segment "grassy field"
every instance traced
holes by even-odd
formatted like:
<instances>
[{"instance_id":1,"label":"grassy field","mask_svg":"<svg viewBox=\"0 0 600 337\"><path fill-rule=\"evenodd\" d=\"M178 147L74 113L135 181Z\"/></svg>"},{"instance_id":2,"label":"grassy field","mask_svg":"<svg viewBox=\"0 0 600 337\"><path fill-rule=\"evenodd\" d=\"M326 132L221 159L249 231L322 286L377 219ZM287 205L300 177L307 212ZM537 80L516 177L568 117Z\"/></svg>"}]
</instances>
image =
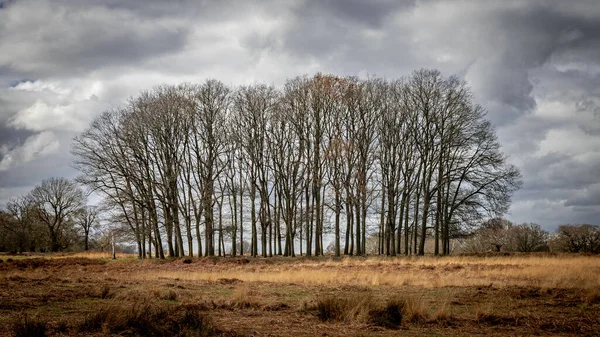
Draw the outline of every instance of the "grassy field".
<instances>
[{"instance_id":1,"label":"grassy field","mask_svg":"<svg viewBox=\"0 0 600 337\"><path fill-rule=\"evenodd\" d=\"M41 256L0 256L0 336L104 336L108 335L133 336L137 335L226 336L457 336L474 335L487 336L552 335L563 336L600 335L600 257L575 255L500 255L384 258L377 257L333 258L204 258L138 261L135 257L121 256L114 261L104 254Z\"/></svg>"}]
</instances>

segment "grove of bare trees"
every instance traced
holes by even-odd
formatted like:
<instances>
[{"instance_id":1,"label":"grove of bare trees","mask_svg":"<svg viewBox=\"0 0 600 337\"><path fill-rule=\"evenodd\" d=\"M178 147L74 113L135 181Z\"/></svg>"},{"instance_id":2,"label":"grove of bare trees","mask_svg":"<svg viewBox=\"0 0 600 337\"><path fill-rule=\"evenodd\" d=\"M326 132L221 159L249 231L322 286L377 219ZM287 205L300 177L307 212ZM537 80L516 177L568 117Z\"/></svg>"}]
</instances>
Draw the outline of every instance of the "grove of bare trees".
<instances>
[{"instance_id":1,"label":"grove of bare trees","mask_svg":"<svg viewBox=\"0 0 600 337\"><path fill-rule=\"evenodd\" d=\"M213 79L200 84L164 85L138 95L121 108L104 112L92 122L88 129L74 139L72 151L76 159L74 165L82 174L77 181L104 198L104 207L112 210L113 219L129 232L136 243L140 258L151 257L238 254L246 250L244 242L249 241L251 255L323 255L326 235L332 236L334 254L365 255L367 236L377 233L379 254L424 254L426 240L433 240L436 254L449 254L451 237L487 217L499 216L507 210L511 195L521 184L519 170L506 162L491 124L485 118L485 111L475 103L467 84L456 77L445 77L437 70L417 70L409 77L396 80L376 78L362 79L319 74L312 77L298 77L288 80L282 88L258 84L233 88Z\"/></svg>"}]
</instances>

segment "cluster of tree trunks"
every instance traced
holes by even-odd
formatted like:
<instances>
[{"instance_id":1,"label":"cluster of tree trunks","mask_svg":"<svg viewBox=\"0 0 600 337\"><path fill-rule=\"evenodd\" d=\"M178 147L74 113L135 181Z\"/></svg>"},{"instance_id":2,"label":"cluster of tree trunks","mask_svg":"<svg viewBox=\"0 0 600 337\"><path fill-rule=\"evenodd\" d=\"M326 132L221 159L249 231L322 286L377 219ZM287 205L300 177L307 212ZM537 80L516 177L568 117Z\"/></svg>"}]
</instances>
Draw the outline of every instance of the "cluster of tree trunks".
<instances>
[{"instance_id":1,"label":"cluster of tree trunks","mask_svg":"<svg viewBox=\"0 0 600 337\"><path fill-rule=\"evenodd\" d=\"M288 80L281 89L262 84L231 88L214 79L198 85L161 86L132 98L124 108L103 112L74 142L75 166L83 173L78 180L104 197L105 203L112 211L113 221L127 228L138 245L140 258L169 256L243 254L268 256L321 255L325 253L325 235L332 234L334 254L362 255L367 252L367 237L377 232L379 254L424 254L426 237L434 240L436 254L449 254L451 236L488 215L496 216L506 212L512 192L520 185L520 173L514 166L508 165L483 109L474 103L468 86L456 77L445 78L437 70L419 70L407 78L391 81L378 78L362 79L319 74L313 77L299 77Z\"/></svg>"}]
</instances>

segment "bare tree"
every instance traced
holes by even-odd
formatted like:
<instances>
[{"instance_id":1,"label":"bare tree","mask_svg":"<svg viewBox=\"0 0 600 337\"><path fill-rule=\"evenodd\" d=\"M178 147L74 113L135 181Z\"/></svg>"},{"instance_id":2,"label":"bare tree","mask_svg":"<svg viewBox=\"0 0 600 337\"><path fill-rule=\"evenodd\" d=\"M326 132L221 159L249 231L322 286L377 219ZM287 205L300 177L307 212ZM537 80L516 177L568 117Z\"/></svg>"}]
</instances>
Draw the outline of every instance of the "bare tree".
<instances>
[{"instance_id":1,"label":"bare tree","mask_svg":"<svg viewBox=\"0 0 600 337\"><path fill-rule=\"evenodd\" d=\"M216 80L208 80L196 89L194 94L195 104L195 114L192 120L193 128L193 135L192 150L196 157L197 173L197 178L202 187L201 198L205 224L205 255L214 256L214 213L213 206L215 202L215 181L226 168L227 166L222 160L226 147L227 138L225 133L226 119L230 103L229 89L222 83Z\"/></svg>"},{"instance_id":2,"label":"bare tree","mask_svg":"<svg viewBox=\"0 0 600 337\"><path fill-rule=\"evenodd\" d=\"M234 102L235 116L240 124L236 138L239 142L244 154L245 165L248 171L251 208L252 244L251 252L253 256L258 255L258 234L256 226L258 220L261 227L261 252L263 256L267 256L267 232L271 224L271 207L270 198L272 187L269 183L271 181L269 145L268 133L271 116L277 108L277 91L272 87L264 85L255 85L240 88L235 96ZM256 202L257 192L259 199L258 219L256 209Z\"/></svg>"},{"instance_id":3,"label":"bare tree","mask_svg":"<svg viewBox=\"0 0 600 337\"><path fill-rule=\"evenodd\" d=\"M83 206L76 216L76 224L83 230L84 240L84 249L86 252L89 248L89 243L90 231L98 225L97 218L98 213L96 206Z\"/></svg>"},{"instance_id":4,"label":"bare tree","mask_svg":"<svg viewBox=\"0 0 600 337\"><path fill-rule=\"evenodd\" d=\"M36 210L40 221L46 225L50 238L51 245L50 248L54 252L67 248L69 243L65 240L67 231L72 224L75 217L81 210L85 202L83 191L73 182L63 178L50 178L43 181L30 192L29 197L36 206Z\"/></svg>"},{"instance_id":5,"label":"bare tree","mask_svg":"<svg viewBox=\"0 0 600 337\"><path fill-rule=\"evenodd\" d=\"M513 234L516 247L516 250L522 252L528 252L543 251L548 249L548 243L549 233L541 228L540 224L530 223L526 223L515 226L513 229Z\"/></svg>"}]
</instances>

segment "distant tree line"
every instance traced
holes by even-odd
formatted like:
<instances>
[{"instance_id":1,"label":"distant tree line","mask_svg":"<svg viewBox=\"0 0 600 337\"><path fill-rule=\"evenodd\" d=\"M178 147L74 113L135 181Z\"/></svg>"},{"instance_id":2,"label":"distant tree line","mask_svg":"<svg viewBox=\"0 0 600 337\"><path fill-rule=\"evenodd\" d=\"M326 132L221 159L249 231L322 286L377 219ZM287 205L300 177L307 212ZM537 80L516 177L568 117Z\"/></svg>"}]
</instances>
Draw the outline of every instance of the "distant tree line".
<instances>
[{"instance_id":1,"label":"distant tree line","mask_svg":"<svg viewBox=\"0 0 600 337\"><path fill-rule=\"evenodd\" d=\"M532 223L514 224L505 219L495 218L484 222L481 227L465 237L458 246L458 250L465 252L483 252L487 251L502 252L530 252L551 251L560 252L591 253L596 254L600 253L600 226L588 224L572 224L560 225L553 234L543 229L539 224Z\"/></svg>"},{"instance_id":2,"label":"distant tree line","mask_svg":"<svg viewBox=\"0 0 600 337\"><path fill-rule=\"evenodd\" d=\"M73 143L74 166L83 173L76 181L102 197L107 220L136 243L140 258L193 255L237 255L249 249L251 256L296 255L321 255L325 253L324 236L331 235L333 254L362 255L367 252L367 238L376 236L377 254L425 254L426 239L433 243L435 254L449 254L451 239L473 229L486 218L501 216L509 207L511 194L522 185L519 170L505 161L492 125L485 118L485 110L474 103L471 92L465 82L455 77L444 77L436 70L418 70L408 77L395 80L376 78L362 79L319 74L312 77L298 77L288 80L281 89L263 83L231 88L214 79L200 84L162 85L133 97L124 107L103 112ZM60 249L62 237L52 238L53 226L45 225L51 250Z\"/></svg>"}]
</instances>

